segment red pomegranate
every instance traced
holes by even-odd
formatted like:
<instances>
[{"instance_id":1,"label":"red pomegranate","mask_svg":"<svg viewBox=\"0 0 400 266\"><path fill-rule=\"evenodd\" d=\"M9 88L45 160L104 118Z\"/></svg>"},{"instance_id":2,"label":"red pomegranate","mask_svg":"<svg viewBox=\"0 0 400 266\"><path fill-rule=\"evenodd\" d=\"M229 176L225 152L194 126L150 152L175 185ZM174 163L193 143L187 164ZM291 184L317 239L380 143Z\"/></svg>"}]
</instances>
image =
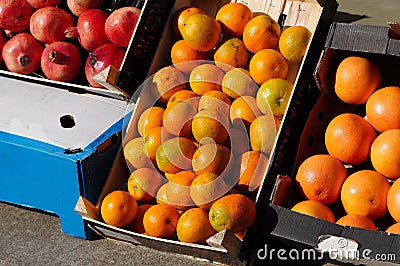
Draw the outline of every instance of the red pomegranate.
<instances>
[{"instance_id":1,"label":"red pomegranate","mask_svg":"<svg viewBox=\"0 0 400 266\"><path fill-rule=\"evenodd\" d=\"M67 29L67 37L74 38L79 36L79 42L86 50L90 51L95 49L101 45L107 43L109 41L105 33L104 25L108 16L106 13L99 9L91 9L84 12L80 15L78 19L77 26Z\"/></svg>"},{"instance_id":2,"label":"red pomegranate","mask_svg":"<svg viewBox=\"0 0 400 266\"><path fill-rule=\"evenodd\" d=\"M4 29L8 33L18 33L28 29L29 27L29 21L31 16L34 12L34 9L24 0L0 0L0 28Z\"/></svg>"},{"instance_id":3,"label":"red pomegranate","mask_svg":"<svg viewBox=\"0 0 400 266\"><path fill-rule=\"evenodd\" d=\"M99 9L102 7L104 0L67 0L67 5L70 10L74 15L79 16L85 11L89 10L90 9Z\"/></svg>"},{"instance_id":4,"label":"red pomegranate","mask_svg":"<svg viewBox=\"0 0 400 266\"><path fill-rule=\"evenodd\" d=\"M19 33L10 39L4 46L2 52L2 56L8 70L15 73L24 74L30 74L34 72L39 68L40 64L40 59L43 51L43 47L31 34L27 33Z\"/></svg>"},{"instance_id":5,"label":"red pomegranate","mask_svg":"<svg viewBox=\"0 0 400 266\"><path fill-rule=\"evenodd\" d=\"M50 6L55 6L61 3L63 1L61 0L26 0L33 8L38 9Z\"/></svg>"},{"instance_id":6,"label":"red pomegranate","mask_svg":"<svg viewBox=\"0 0 400 266\"><path fill-rule=\"evenodd\" d=\"M92 80L93 77L110 65L112 65L119 69L122 63L125 53L123 49L114 44L110 43L106 43L95 49L88 57L86 61L85 68L85 72L86 78L91 86L99 88L103 86Z\"/></svg>"},{"instance_id":7,"label":"red pomegranate","mask_svg":"<svg viewBox=\"0 0 400 266\"><path fill-rule=\"evenodd\" d=\"M32 35L38 40L43 43L48 44L58 41L63 41L66 37L65 29L72 27L74 24L71 15L62 9L60 8L49 6L51 7L47 7L39 9L31 16L30 23L30 30Z\"/></svg>"},{"instance_id":8,"label":"red pomegranate","mask_svg":"<svg viewBox=\"0 0 400 266\"><path fill-rule=\"evenodd\" d=\"M53 42L44 49L41 59L41 66L42 70L46 77L52 80L65 82L70 81L77 77L81 70L82 65L81 56L78 48L74 45L70 43L64 42Z\"/></svg>"},{"instance_id":9,"label":"red pomegranate","mask_svg":"<svg viewBox=\"0 0 400 266\"><path fill-rule=\"evenodd\" d=\"M7 41L4 33L3 30L0 30L0 65L3 61L3 59L1 53L2 55L2 51L4 46Z\"/></svg>"},{"instance_id":10,"label":"red pomegranate","mask_svg":"<svg viewBox=\"0 0 400 266\"><path fill-rule=\"evenodd\" d=\"M119 46L123 47L127 47L128 45L137 23L140 15L140 9L133 7L122 7L112 12L107 19L105 26L105 31L108 38L111 42Z\"/></svg>"}]
</instances>

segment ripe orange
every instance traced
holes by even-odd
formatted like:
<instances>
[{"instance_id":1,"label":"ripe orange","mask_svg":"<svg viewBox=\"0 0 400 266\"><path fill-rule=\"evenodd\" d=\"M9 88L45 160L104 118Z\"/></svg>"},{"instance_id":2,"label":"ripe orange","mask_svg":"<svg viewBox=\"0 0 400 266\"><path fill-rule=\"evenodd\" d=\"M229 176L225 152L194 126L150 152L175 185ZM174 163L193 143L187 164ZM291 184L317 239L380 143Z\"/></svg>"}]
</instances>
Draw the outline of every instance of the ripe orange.
<instances>
[{"instance_id":1,"label":"ripe orange","mask_svg":"<svg viewBox=\"0 0 400 266\"><path fill-rule=\"evenodd\" d=\"M369 122L377 131L382 132L389 129L400 129L400 87L390 86L378 90L373 93L368 99L366 103L366 113Z\"/></svg>"},{"instance_id":2,"label":"ripe orange","mask_svg":"<svg viewBox=\"0 0 400 266\"><path fill-rule=\"evenodd\" d=\"M217 90L212 90L205 93L205 94L201 96L199 101L198 108L199 111L204 110L213 110L221 113L222 114L229 115L229 110L231 105L231 101L227 95L221 91Z\"/></svg>"},{"instance_id":3,"label":"ripe orange","mask_svg":"<svg viewBox=\"0 0 400 266\"><path fill-rule=\"evenodd\" d=\"M169 204L169 202L167 198L166 193L167 188L169 185L169 183L164 183L158 190L156 196L156 202L159 204L163 203L164 204Z\"/></svg>"},{"instance_id":4,"label":"ripe orange","mask_svg":"<svg viewBox=\"0 0 400 266\"><path fill-rule=\"evenodd\" d=\"M302 26L292 26L285 29L282 33L279 40L279 50L286 59L290 62L295 63L299 63L303 58L306 52L310 38L311 38L312 34L306 27Z\"/></svg>"},{"instance_id":5,"label":"ripe orange","mask_svg":"<svg viewBox=\"0 0 400 266\"><path fill-rule=\"evenodd\" d=\"M197 206L203 209L210 209L212 203L229 191L230 188L225 183L224 179L215 173L204 173L198 175L193 181L190 190L190 194L193 200Z\"/></svg>"},{"instance_id":6,"label":"ripe orange","mask_svg":"<svg viewBox=\"0 0 400 266\"><path fill-rule=\"evenodd\" d=\"M250 124L249 133L250 143L253 151L259 151L269 156L271 152L273 145L275 141L276 133L276 128L274 119L272 115L263 115L258 117Z\"/></svg>"},{"instance_id":7,"label":"ripe orange","mask_svg":"<svg viewBox=\"0 0 400 266\"><path fill-rule=\"evenodd\" d=\"M166 189L166 196L170 205L174 206L177 210L186 210L191 208L196 205L191 198L190 192L190 188L193 181L198 175L192 171L182 171L177 173L170 179L169 184Z\"/></svg>"},{"instance_id":8,"label":"ripe orange","mask_svg":"<svg viewBox=\"0 0 400 266\"><path fill-rule=\"evenodd\" d=\"M341 61L336 71L335 77L334 88L337 96L343 101L350 104L362 104L366 102L368 98L381 84L381 74L376 64L370 60L365 58L354 56L350 56Z\"/></svg>"},{"instance_id":9,"label":"ripe orange","mask_svg":"<svg viewBox=\"0 0 400 266\"><path fill-rule=\"evenodd\" d=\"M261 85L268 80L272 78L277 78L286 79L288 72L289 68L288 64L284 58L280 53L275 50L271 49L264 49L259 51L252 57L250 61L249 68L250 74L254 81L259 85Z\"/></svg>"},{"instance_id":10,"label":"ripe orange","mask_svg":"<svg viewBox=\"0 0 400 266\"><path fill-rule=\"evenodd\" d=\"M225 38L219 45L214 53L214 60L217 66L226 71L231 70L232 67L241 68L246 67L249 59L249 54L242 40L238 38Z\"/></svg>"},{"instance_id":11,"label":"ripe orange","mask_svg":"<svg viewBox=\"0 0 400 266\"><path fill-rule=\"evenodd\" d=\"M132 167L137 169L146 167L149 168L153 167L153 162L150 160L144 147L145 143L145 141L143 137L138 137L131 140L124 146L123 150L125 158L125 159L129 164Z\"/></svg>"},{"instance_id":12,"label":"ripe orange","mask_svg":"<svg viewBox=\"0 0 400 266\"><path fill-rule=\"evenodd\" d=\"M385 131L378 136L372 144L371 149L371 156L370 154L372 164L376 171L377 171L388 178L392 179L396 179L400 177L400 129L391 129Z\"/></svg>"},{"instance_id":13,"label":"ripe orange","mask_svg":"<svg viewBox=\"0 0 400 266\"><path fill-rule=\"evenodd\" d=\"M235 99L241 96L245 96L247 95L251 96L255 96L256 92L258 88L257 86L250 76L250 72L243 68L234 68L228 71L227 71L222 80L222 91L230 97Z\"/></svg>"},{"instance_id":14,"label":"ripe orange","mask_svg":"<svg viewBox=\"0 0 400 266\"><path fill-rule=\"evenodd\" d=\"M268 158L259 151L249 151L244 153L238 158L237 163L240 164L240 169L239 180L237 184L237 187L246 194L252 194L257 191L260 186L265 174L267 167L268 162Z\"/></svg>"},{"instance_id":15,"label":"ripe orange","mask_svg":"<svg viewBox=\"0 0 400 266\"><path fill-rule=\"evenodd\" d=\"M228 166L230 159L230 150L226 147L220 144L211 143L207 143L199 147L194 153L192 159L192 167L195 172L199 175L203 173L213 173L220 174L224 172Z\"/></svg>"},{"instance_id":16,"label":"ripe orange","mask_svg":"<svg viewBox=\"0 0 400 266\"><path fill-rule=\"evenodd\" d=\"M222 113L217 110L209 109L203 109L196 114L193 119L192 124L192 133L197 142L204 144L204 140L211 139L217 143L223 143L227 139L228 135L229 127L230 129L229 119L226 115Z\"/></svg>"},{"instance_id":17,"label":"ripe orange","mask_svg":"<svg viewBox=\"0 0 400 266\"><path fill-rule=\"evenodd\" d=\"M252 19L245 25L243 33L243 41L247 49L253 53L256 53L261 50L266 49L273 49L277 48L281 34L281 30L279 24L267 14L257 16Z\"/></svg>"},{"instance_id":18,"label":"ripe orange","mask_svg":"<svg viewBox=\"0 0 400 266\"><path fill-rule=\"evenodd\" d=\"M223 34L227 36L242 37L245 25L253 18L253 14L251 10L245 5L241 3L228 3L219 9L216 15L216 20L220 23Z\"/></svg>"},{"instance_id":19,"label":"ripe orange","mask_svg":"<svg viewBox=\"0 0 400 266\"><path fill-rule=\"evenodd\" d=\"M214 202L211 207L209 213L209 219L211 224L216 231L221 231L226 229L236 233L240 232L246 229L254 222L256 215L256 209L253 202L248 198L241 194L230 194L225 196L224 196Z\"/></svg>"},{"instance_id":20,"label":"ripe orange","mask_svg":"<svg viewBox=\"0 0 400 266\"><path fill-rule=\"evenodd\" d=\"M393 219L397 222L400 222L400 179L397 179L391 186L388 192L387 199L387 204L388 210Z\"/></svg>"},{"instance_id":21,"label":"ripe orange","mask_svg":"<svg viewBox=\"0 0 400 266\"><path fill-rule=\"evenodd\" d=\"M191 98L181 102L175 102L174 104L170 104L166 109L163 116L163 125L166 130L171 134L176 136L187 137L191 137L191 132L192 122L193 118L197 112L197 106L198 98Z\"/></svg>"},{"instance_id":22,"label":"ripe orange","mask_svg":"<svg viewBox=\"0 0 400 266\"><path fill-rule=\"evenodd\" d=\"M161 69L154 74L153 79L153 83L151 88L151 92L154 97L162 103L166 103L173 94L178 91L186 88L186 79L183 73L179 70L170 66L168 66Z\"/></svg>"},{"instance_id":23,"label":"ripe orange","mask_svg":"<svg viewBox=\"0 0 400 266\"><path fill-rule=\"evenodd\" d=\"M190 90L182 90L175 92L170 98L167 103L167 107L171 105L174 105L181 102L188 101L192 104L197 106L200 97L192 91Z\"/></svg>"},{"instance_id":24,"label":"ripe orange","mask_svg":"<svg viewBox=\"0 0 400 266\"><path fill-rule=\"evenodd\" d=\"M237 98L232 102L230 112L230 119L233 127L240 129L248 128L254 120L258 117L262 115L262 114L257 105L256 98L252 96L242 96Z\"/></svg>"},{"instance_id":25,"label":"ripe orange","mask_svg":"<svg viewBox=\"0 0 400 266\"><path fill-rule=\"evenodd\" d=\"M119 227L124 227L130 224L134 219L137 213L138 206L136 201L128 192L120 190L116 190L106 195L103 200L101 204L101 215L104 221L108 224L112 226Z\"/></svg>"},{"instance_id":26,"label":"ripe orange","mask_svg":"<svg viewBox=\"0 0 400 266\"><path fill-rule=\"evenodd\" d=\"M173 65L178 69L183 72L188 73L194 69L192 68L194 68L200 64L200 62L194 62L192 61L199 60L206 60L208 55L204 52L198 51L193 49L183 40L179 40L172 46L171 51L171 60Z\"/></svg>"},{"instance_id":27,"label":"ripe orange","mask_svg":"<svg viewBox=\"0 0 400 266\"><path fill-rule=\"evenodd\" d=\"M148 130L147 130L143 138L144 138L144 148L147 155L152 161L156 161L156 154L157 150L162 143L167 140L172 138L173 136L163 127L155 127Z\"/></svg>"},{"instance_id":28,"label":"ripe orange","mask_svg":"<svg viewBox=\"0 0 400 266\"><path fill-rule=\"evenodd\" d=\"M193 69L189 77L189 81L192 91L199 95L203 95L207 92L213 90L221 90L221 84L224 73L220 68L214 65L210 64L202 64Z\"/></svg>"},{"instance_id":29,"label":"ripe orange","mask_svg":"<svg viewBox=\"0 0 400 266\"><path fill-rule=\"evenodd\" d=\"M385 232L395 234L400 234L400 223L396 223L387 228Z\"/></svg>"},{"instance_id":30,"label":"ripe orange","mask_svg":"<svg viewBox=\"0 0 400 266\"><path fill-rule=\"evenodd\" d=\"M162 177L158 171L153 168L141 168L132 172L128 179L127 186L128 191L130 195L134 197L136 201L141 202L147 202L151 201L155 197L157 192L159 188L163 183Z\"/></svg>"},{"instance_id":31,"label":"ripe orange","mask_svg":"<svg viewBox=\"0 0 400 266\"><path fill-rule=\"evenodd\" d=\"M375 225L368 217L356 214L349 214L347 215L346 215L337 220L336 224L338 224L344 226L350 226L354 227L367 229L372 230L377 230L377 228Z\"/></svg>"},{"instance_id":32,"label":"ripe orange","mask_svg":"<svg viewBox=\"0 0 400 266\"><path fill-rule=\"evenodd\" d=\"M330 209L325 205L322 203L318 201L310 200L306 200L298 203L290 209L293 211L307 215L314 217L334 223L335 223L336 220L334 215Z\"/></svg>"},{"instance_id":33,"label":"ripe orange","mask_svg":"<svg viewBox=\"0 0 400 266\"><path fill-rule=\"evenodd\" d=\"M192 49L199 51L206 52L212 50L218 43L220 39L221 35L221 27L219 23L213 18L205 14L196 14L187 18L183 26L180 31L183 38Z\"/></svg>"},{"instance_id":34,"label":"ripe orange","mask_svg":"<svg viewBox=\"0 0 400 266\"><path fill-rule=\"evenodd\" d=\"M337 158L347 164L359 164L369 160L371 146L376 137L376 133L370 124L364 119L356 114L348 113L343 113L332 119L328 125L325 132L325 145L329 154Z\"/></svg>"},{"instance_id":35,"label":"ripe orange","mask_svg":"<svg viewBox=\"0 0 400 266\"><path fill-rule=\"evenodd\" d=\"M179 218L176 230L178 239L183 242L203 244L206 244L206 240L215 234L216 232L211 225L208 216L208 212L200 208L192 208L183 213Z\"/></svg>"},{"instance_id":36,"label":"ripe orange","mask_svg":"<svg viewBox=\"0 0 400 266\"><path fill-rule=\"evenodd\" d=\"M143 219L143 225L146 232L149 236L170 239L174 238L176 234L176 228L179 218L179 214L177 210L173 207L169 205L165 204L158 204L149 208L145 213Z\"/></svg>"},{"instance_id":37,"label":"ripe orange","mask_svg":"<svg viewBox=\"0 0 400 266\"><path fill-rule=\"evenodd\" d=\"M163 118L164 108L158 107L159 106L154 106L145 110L139 117L139 119L137 125L138 132L140 136L144 136L146 131L152 128L157 127L161 127L162 125Z\"/></svg>"},{"instance_id":38,"label":"ripe orange","mask_svg":"<svg viewBox=\"0 0 400 266\"><path fill-rule=\"evenodd\" d=\"M143 218L146 211L152 206L154 205L150 204L144 204L139 206L138 207L138 208L136 216L134 220L128 225L127 229L134 232L142 234L144 234L146 233L143 225Z\"/></svg>"},{"instance_id":39,"label":"ripe orange","mask_svg":"<svg viewBox=\"0 0 400 266\"><path fill-rule=\"evenodd\" d=\"M369 170L360 170L350 175L343 184L341 191L341 200L345 211L349 214L359 214L367 217L374 221L384 216L387 212L387 195L390 187L389 183L384 176L375 171Z\"/></svg>"},{"instance_id":40,"label":"ripe orange","mask_svg":"<svg viewBox=\"0 0 400 266\"><path fill-rule=\"evenodd\" d=\"M161 145L157 151L156 158L156 162L159 169L164 172L174 174L179 172L182 170L190 170L192 165L192 160L193 156L197 149L197 146L195 142L189 139L181 137L176 137L166 141Z\"/></svg>"},{"instance_id":41,"label":"ripe orange","mask_svg":"<svg viewBox=\"0 0 400 266\"><path fill-rule=\"evenodd\" d=\"M175 13L173 17L172 24L172 28L177 37L181 37L182 36L180 30L182 29L186 22L187 18L193 15L198 14L205 14L204 11L197 7L193 6L185 6L180 8L175 12Z\"/></svg>"},{"instance_id":42,"label":"ripe orange","mask_svg":"<svg viewBox=\"0 0 400 266\"><path fill-rule=\"evenodd\" d=\"M299 167L296 176L297 188L300 193L308 199L318 201L327 205L331 204L338 200L340 195L342 185L347 177L347 171L341 162L337 159L331 156L323 154L318 154L310 157L303 161Z\"/></svg>"}]
</instances>

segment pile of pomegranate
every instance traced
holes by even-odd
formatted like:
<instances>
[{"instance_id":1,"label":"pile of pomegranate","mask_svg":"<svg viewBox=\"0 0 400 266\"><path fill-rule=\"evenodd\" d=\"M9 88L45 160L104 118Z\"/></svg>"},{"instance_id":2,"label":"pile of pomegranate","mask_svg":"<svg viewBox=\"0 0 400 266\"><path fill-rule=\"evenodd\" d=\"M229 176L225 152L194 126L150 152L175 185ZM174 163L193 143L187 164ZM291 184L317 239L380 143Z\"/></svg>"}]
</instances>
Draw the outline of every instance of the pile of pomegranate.
<instances>
[{"instance_id":1,"label":"pile of pomegranate","mask_svg":"<svg viewBox=\"0 0 400 266\"><path fill-rule=\"evenodd\" d=\"M100 88L101 85L93 81L92 77L110 65L119 69L123 60L128 45L140 15L140 9L132 6L121 7L109 12L103 10L104 0L0 0L0 62L8 71L20 74L26 74L39 73L52 80L64 82L74 81L80 74L84 75L89 85Z\"/></svg>"}]
</instances>

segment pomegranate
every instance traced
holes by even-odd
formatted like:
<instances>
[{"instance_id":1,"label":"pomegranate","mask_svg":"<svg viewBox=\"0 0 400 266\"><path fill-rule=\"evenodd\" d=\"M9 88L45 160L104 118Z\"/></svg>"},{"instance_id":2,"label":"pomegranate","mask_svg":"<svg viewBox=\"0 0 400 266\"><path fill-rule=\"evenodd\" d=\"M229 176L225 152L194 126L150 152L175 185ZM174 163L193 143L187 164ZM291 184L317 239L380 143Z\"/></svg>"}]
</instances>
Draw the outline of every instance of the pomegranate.
<instances>
[{"instance_id":1,"label":"pomegranate","mask_svg":"<svg viewBox=\"0 0 400 266\"><path fill-rule=\"evenodd\" d=\"M61 8L53 7L52 6L39 9L31 16L30 23L30 30L32 35L38 40L46 44L49 44L53 42L65 40L66 36L65 30L71 27L74 25L73 21L72 16Z\"/></svg>"},{"instance_id":2,"label":"pomegranate","mask_svg":"<svg viewBox=\"0 0 400 266\"><path fill-rule=\"evenodd\" d=\"M70 10L74 15L79 16L85 11L89 10L90 9L99 9L102 7L104 0L67 0L67 5Z\"/></svg>"},{"instance_id":3,"label":"pomegranate","mask_svg":"<svg viewBox=\"0 0 400 266\"><path fill-rule=\"evenodd\" d=\"M123 49L114 44L110 43L107 43L100 46L93 51L88 57L86 61L85 68L85 72L86 78L91 86L99 88L103 86L92 80L93 76L97 75L97 74L110 65L112 65L119 69L121 65L124 58L125 52Z\"/></svg>"},{"instance_id":4,"label":"pomegranate","mask_svg":"<svg viewBox=\"0 0 400 266\"><path fill-rule=\"evenodd\" d=\"M43 51L43 47L31 34L27 33L19 33L10 39L4 46L2 52L2 56L7 67L9 71L16 73L23 74L30 74L34 72L39 68L41 55Z\"/></svg>"},{"instance_id":5,"label":"pomegranate","mask_svg":"<svg viewBox=\"0 0 400 266\"><path fill-rule=\"evenodd\" d=\"M14 33L18 33L28 29L29 27L29 21L31 16L34 12L34 9L24 0L0 0L0 28L2 28L9 34Z\"/></svg>"},{"instance_id":6,"label":"pomegranate","mask_svg":"<svg viewBox=\"0 0 400 266\"><path fill-rule=\"evenodd\" d=\"M77 77L81 70L82 65L81 56L78 48L74 45L70 43L64 42L53 42L44 49L41 59L41 64L42 70L46 77L52 80L65 82L70 81Z\"/></svg>"},{"instance_id":7,"label":"pomegranate","mask_svg":"<svg viewBox=\"0 0 400 266\"><path fill-rule=\"evenodd\" d=\"M105 26L105 31L108 38L111 42L119 46L124 47L128 47L129 43L131 37L138 21L140 14L140 9L133 7L122 7L112 12L106 21Z\"/></svg>"},{"instance_id":8,"label":"pomegranate","mask_svg":"<svg viewBox=\"0 0 400 266\"><path fill-rule=\"evenodd\" d=\"M2 55L2 51L4 46L7 41L4 34L3 30L0 30L0 65L3 61L3 59L1 53Z\"/></svg>"},{"instance_id":9,"label":"pomegranate","mask_svg":"<svg viewBox=\"0 0 400 266\"><path fill-rule=\"evenodd\" d=\"M91 9L84 12L80 15L78 19L77 26L67 29L67 36L72 38L79 37L79 42L85 49L89 51L93 50L103 44L109 42L104 29L105 22L108 16L106 13L99 9Z\"/></svg>"},{"instance_id":10,"label":"pomegranate","mask_svg":"<svg viewBox=\"0 0 400 266\"><path fill-rule=\"evenodd\" d=\"M50 6L56 6L62 2L62 0L26 0L33 8L38 9Z\"/></svg>"}]
</instances>

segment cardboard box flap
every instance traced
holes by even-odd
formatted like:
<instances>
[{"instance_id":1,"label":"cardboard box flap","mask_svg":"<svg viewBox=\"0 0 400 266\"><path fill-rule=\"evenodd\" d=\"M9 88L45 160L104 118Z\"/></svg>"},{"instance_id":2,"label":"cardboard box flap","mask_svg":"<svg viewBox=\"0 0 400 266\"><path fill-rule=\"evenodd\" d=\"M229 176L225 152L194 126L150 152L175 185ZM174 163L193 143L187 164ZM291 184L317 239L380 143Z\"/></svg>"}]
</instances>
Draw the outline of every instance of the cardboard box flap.
<instances>
[{"instance_id":1,"label":"cardboard box flap","mask_svg":"<svg viewBox=\"0 0 400 266\"><path fill-rule=\"evenodd\" d=\"M94 95L78 94L38 84L31 83L14 79L1 78L0 96L0 131L40 141L66 149L83 149L96 139L112 125L119 121L125 116L128 105L126 102Z\"/></svg>"}]
</instances>

